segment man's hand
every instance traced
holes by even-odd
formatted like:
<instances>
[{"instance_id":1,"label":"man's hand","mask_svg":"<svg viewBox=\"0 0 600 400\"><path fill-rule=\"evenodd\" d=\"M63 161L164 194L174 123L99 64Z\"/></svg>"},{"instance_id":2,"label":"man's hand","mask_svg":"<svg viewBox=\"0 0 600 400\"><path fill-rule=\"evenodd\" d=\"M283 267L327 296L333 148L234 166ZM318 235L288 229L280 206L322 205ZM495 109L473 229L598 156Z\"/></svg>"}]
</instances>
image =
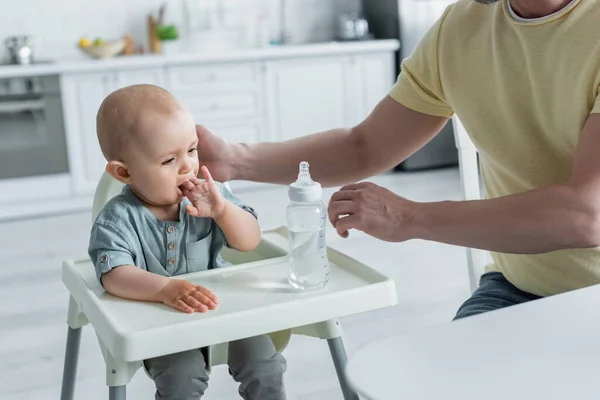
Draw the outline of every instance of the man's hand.
<instances>
[{"instance_id":1,"label":"man's hand","mask_svg":"<svg viewBox=\"0 0 600 400\"><path fill-rule=\"evenodd\" d=\"M201 125L196 125L196 132L198 139L198 156L200 165L206 165L214 175L216 180L220 182L226 182L232 180L233 176L231 164L231 155L230 144L215 134L207 128Z\"/></svg>"},{"instance_id":2,"label":"man's hand","mask_svg":"<svg viewBox=\"0 0 600 400\"><path fill-rule=\"evenodd\" d=\"M201 171L206 181L202 181L197 178L192 178L192 180L185 182L181 187L184 194L193 204L187 205L186 209L189 214L196 217L208 217L214 219L219 217L223 211L225 206L225 200L219 191L211 175L206 166L202 166Z\"/></svg>"},{"instance_id":3,"label":"man's hand","mask_svg":"<svg viewBox=\"0 0 600 400\"><path fill-rule=\"evenodd\" d=\"M166 305L181 311L188 313L192 313L196 311L200 312L204 312L215 309L218 301L215 295L207 289L201 286L195 285L185 280L171 279L169 283L162 289L158 295L160 301Z\"/></svg>"},{"instance_id":4,"label":"man's hand","mask_svg":"<svg viewBox=\"0 0 600 400\"><path fill-rule=\"evenodd\" d=\"M350 229L357 229L382 240L393 242L405 241L414 237L411 233L411 224L417 203L412 202L401 197L386 189L371 183L365 183L351 184L343 187L331 197L328 209L329 218L340 236L347 237Z\"/></svg>"}]
</instances>

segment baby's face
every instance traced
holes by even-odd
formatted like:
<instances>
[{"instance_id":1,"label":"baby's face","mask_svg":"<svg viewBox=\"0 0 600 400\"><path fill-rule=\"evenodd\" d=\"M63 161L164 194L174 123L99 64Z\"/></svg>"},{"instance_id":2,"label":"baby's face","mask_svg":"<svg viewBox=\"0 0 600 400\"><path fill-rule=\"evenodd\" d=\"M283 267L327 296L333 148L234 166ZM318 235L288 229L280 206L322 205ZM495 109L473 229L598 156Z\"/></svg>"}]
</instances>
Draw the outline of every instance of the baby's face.
<instances>
[{"instance_id":1,"label":"baby's face","mask_svg":"<svg viewBox=\"0 0 600 400\"><path fill-rule=\"evenodd\" d=\"M159 116L150 118L144 131L138 133L128 147L127 163L131 180L130 184L138 196L148 204L155 206L169 206L178 203L184 198L179 186L198 174L199 166L197 147L197 138L193 118L187 112L179 111L169 117Z\"/></svg>"}]
</instances>

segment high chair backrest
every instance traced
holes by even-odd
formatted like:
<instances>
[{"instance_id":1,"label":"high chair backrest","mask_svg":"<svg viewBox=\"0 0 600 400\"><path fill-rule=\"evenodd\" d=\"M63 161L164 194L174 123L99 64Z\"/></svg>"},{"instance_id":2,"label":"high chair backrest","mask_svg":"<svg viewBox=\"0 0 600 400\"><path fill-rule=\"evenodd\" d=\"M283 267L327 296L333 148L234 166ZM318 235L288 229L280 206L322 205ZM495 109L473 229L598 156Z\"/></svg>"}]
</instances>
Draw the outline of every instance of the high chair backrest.
<instances>
[{"instance_id":1,"label":"high chair backrest","mask_svg":"<svg viewBox=\"0 0 600 400\"><path fill-rule=\"evenodd\" d=\"M104 172L100 179L95 192L93 201L92 214L92 221L94 221L106 203L112 198L120 193L124 186L124 184L111 177L108 173Z\"/></svg>"}]
</instances>

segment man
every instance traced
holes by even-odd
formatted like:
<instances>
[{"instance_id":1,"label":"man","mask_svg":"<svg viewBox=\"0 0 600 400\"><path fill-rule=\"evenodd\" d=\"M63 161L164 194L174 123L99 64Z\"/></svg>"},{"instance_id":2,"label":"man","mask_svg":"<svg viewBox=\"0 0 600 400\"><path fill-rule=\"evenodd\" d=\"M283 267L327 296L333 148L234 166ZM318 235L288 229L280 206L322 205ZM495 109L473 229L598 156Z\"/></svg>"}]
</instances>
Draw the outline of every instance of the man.
<instances>
[{"instance_id":1,"label":"man","mask_svg":"<svg viewBox=\"0 0 600 400\"><path fill-rule=\"evenodd\" d=\"M402 241L417 238L492 251L494 262L480 281L480 287L458 311L456 319L599 283L600 279L600 208L600 32L600 0L462 0L450 6L403 65L397 83L366 120L351 129L337 129L282 143L227 144L199 126L200 158L219 180L239 179L283 183L294 181L299 161L308 160L315 179L327 185L346 184L375 175L396 165L429 141L449 119L456 112L478 149L487 200L473 201L422 203L410 201L371 183L351 183L333 195L329 207L330 221L344 238L354 228L386 241Z\"/></svg>"}]
</instances>

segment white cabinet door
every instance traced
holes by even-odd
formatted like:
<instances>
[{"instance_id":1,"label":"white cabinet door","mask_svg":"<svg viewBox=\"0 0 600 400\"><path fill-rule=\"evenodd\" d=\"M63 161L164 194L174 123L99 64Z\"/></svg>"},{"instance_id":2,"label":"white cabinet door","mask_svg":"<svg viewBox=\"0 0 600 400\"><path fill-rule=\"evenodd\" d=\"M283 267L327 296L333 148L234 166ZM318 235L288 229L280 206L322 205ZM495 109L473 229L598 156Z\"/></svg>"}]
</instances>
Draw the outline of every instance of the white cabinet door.
<instances>
[{"instance_id":1,"label":"white cabinet door","mask_svg":"<svg viewBox=\"0 0 600 400\"><path fill-rule=\"evenodd\" d=\"M85 74L75 74L63 75L61 83L66 134L67 138L70 170L74 179L74 191L78 194L92 194L105 167L106 163L99 146L96 131L96 116L100 105L103 100L115 87L115 78L113 73L87 73Z\"/></svg>"},{"instance_id":2,"label":"white cabinet door","mask_svg":"<svg viewBox=\"0 0 600 400\"><path fill-rule=\"evenodd\" d=\"M346 84L349 78L351 57L342 56L338 57L326 57L306 58L267 62L266 73L268 115L271 139L276 140L286 140L330 129L347 126L349 122L349 105L352 100L352 96Z\"/></svg>"},{"instance_id":3,"label":"white cabinet door","mask_svg":"<svg viewBox=\"0 0 600 400\"><path fill-rule=\"evenodd\" d=\"M163 87L165 81L164 77L165 73L163 68L145 68L147 69L140 68L141 69L127 70L120 71L116 73L116 88L121 88L127 86L138 84L151 84Z\"/></svg>"},{"instance_id":4,"label":"white cabinet door","mask_svg":"<svg viewBox=\"0 0 600 400\"><path fill-rule=\"evenodd\" d=\"M250 121L246 122L242 121L233 121L231 122L218 122L205 124L207 128L214 132L217 135L230 142L239 143L256 143L261 141L262 124L260 122Z\"/></svg>"},{"instance_id":5,"label":"white cabinet door","mask_svg":"<svg viewBox=\"0 0 600 400\"><path fill-rule=\"evenodd\" d=\"M366 54L359 54L355 56L355 61L353 64L355 67L357 90L356 99L357 103L357 111L354 115L355 119L351 123L357 124L363 121L371 112L380 101L384 99L391 89L395 81L394 70L394 54L389 52L384 53Z\"/></svg>"}]
</instances>

